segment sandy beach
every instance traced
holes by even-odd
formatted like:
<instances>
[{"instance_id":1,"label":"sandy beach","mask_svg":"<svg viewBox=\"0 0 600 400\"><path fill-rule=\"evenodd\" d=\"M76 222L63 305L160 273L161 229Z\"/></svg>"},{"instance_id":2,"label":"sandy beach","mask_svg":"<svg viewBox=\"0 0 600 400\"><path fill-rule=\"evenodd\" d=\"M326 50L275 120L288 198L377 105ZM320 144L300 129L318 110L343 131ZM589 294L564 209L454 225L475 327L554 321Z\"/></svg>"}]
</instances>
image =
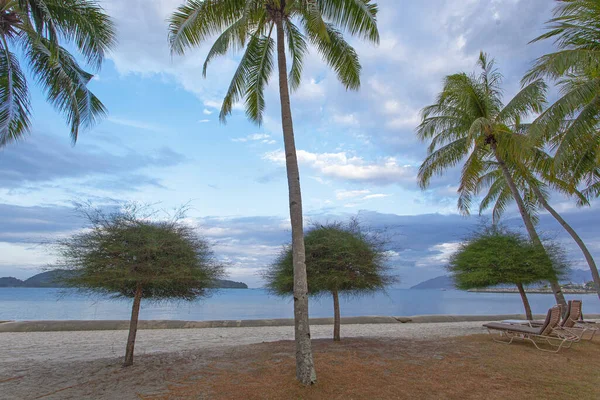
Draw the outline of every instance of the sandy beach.
<instances>
[{"instance_id":1,"label":"sandy beach","mask_svg":"<svg viewBox=\"0 0 600 400\"><path fill-rule=\"evenodd\" d=\"M0 399L129 399L138 399L138 393L151 393L164 389L166 385L224 356L229 359L253 350L251 344L293 340L293 328L288 326L278 327L148 330L139 331L136 343L136 357L134 366L126 369L120 367L128 331L33 332L23 333L0 333ZM373 337L405 340L423 340L483 333L482 322L456 322L450 323L373 324L342 326L342 337ZM331 337L332 326L312 326L313 339L326 339Z\"/></svg>"}]
</instances>

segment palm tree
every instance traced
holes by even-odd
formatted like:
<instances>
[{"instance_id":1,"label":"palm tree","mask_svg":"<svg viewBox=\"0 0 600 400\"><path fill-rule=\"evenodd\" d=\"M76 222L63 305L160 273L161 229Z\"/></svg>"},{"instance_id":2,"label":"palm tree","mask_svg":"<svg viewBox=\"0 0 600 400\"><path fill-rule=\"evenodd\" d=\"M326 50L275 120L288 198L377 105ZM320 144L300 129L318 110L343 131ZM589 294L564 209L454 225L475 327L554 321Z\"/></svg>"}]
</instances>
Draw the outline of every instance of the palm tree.
<instances>
[{"instance_id":1,"label":"palm tree","mask_svg":"<svg viewBox=\"0 0 600 400\"><path fill-rule=\"evenodd\" d=\"M20 58L13 52L18 48L29 65L30 72L43 88L50 103L67 117L73 142L77 140L80 127L88 128L107 112L99 99L86 86L93 76L79 65L74 56L62 45L66 43L77 48L92 69L99 69L107 52L115 43L114 24L101 7L94 0L0 0L0 148L24 136L30 129L31 108L27 80L20 63Z\"/></svg>"},{"instance_id":2,"label":"palm tree","mask_svg":"<svg viewBox=\"0 0 600 400\"><path fill-rule=\"evenodd\" d=\"M538 58L533 67L523 78L523 83L531 82L542 77L546 77L557 81L561 89L561 97L535 120L530 131L537 136L544 136L552 141L556 148L557 161L562 163L583 152L590 147L600 147L600 139L598 135L598 124L600 120L600 3L596 0L560 0L554 10L555 17L549 21L549 31L533 40L533 42L549 39L554 39L559 51ZM597 154L595 161L596 166L600 163L600 159Z\"/></svg>"},{"instance_id":3,"label":"palm tree","mask_svg":"<svg viewBox=\"0 0 600 400\"><path fill-rule=\"evenodd\" d=\"M581 238L572 227L549 203L548 187L568 195L575 194L578 198L578 203L588 205L588 200L584 194L572 188L570 184L555 176L546 174L555 160L541 149L532 149L530 160L521 160L517 159L505 160L510 167L511 174L523 197L528 208L530 215L535 218L536 209L541 206L548 211L574 240L582 252L590 270L600 299L600 276L595 262L591 253ZM499 220L509 202L514 199L501 169L497 163L489 163L487 172L479 177L476 193L488 188L487 193L480 202L479 213L481 213L493 205L493 218L495 222ZM527 136L516 133L512 136L520 146L527 146ZM540 171L537 177L534 171Z\"/></svg>"},{"instance_id":4,"label":"palm tree","mask_svg":"<svg viewBox=\"0 0 600 400\"><path fill-rule=\"evenodd\" d=\"M530 238L534 244L544 247L536 230L530 207L521 195L511 173L508 160L519 157L528 150L523 146L515 146L512 129L519 124L521 119L534 112L540 112L545 102L546 84L541 80L536 80L526 86L505 105L502 101L502 92L500 87L502 76L495 68L493 60L488 60L488 56L482 52L477 63L482 70L479 75L462 73L451 75L445 78L444 86L435 103L422 110L422 121L416 131L421 140L431 140L428 150L428 155L420 167L418 177L421 188L426 188L434 174L440 175L446 170L457 165L466 158L462 170L459 188L458 208L465 214L469 214L473 196L477 193L479 178L486 173L490 167L490 163L496 163L504 178L516 203ZM557 279L550 281L557 303L567 305Z\"/></svg>"},{"instance_id":5,"label":"palm tree","mask_svg":"<svg viewBox=\"0 0 600 400\"><path fill-rule=\"evenodd\" d=\"M300 86L303 63L309 43L313 45L346 88L355 90L359 88L361 67L356 52L345 40L342 34L343 30L375 43L379 40L376 21L377 5L368 0L188 0L170 18L170 43L172 52L182 54L188 49L203 44L213 35L219 34L208 54L204 66L204 76L208 65L215 57L226 54L230 50L245 49L224 99L220 114L221 121L225 121L235 103L244 100L247 117L259 125L262 121L265 106L264 89L268 82L274 66L274 53L277 59L281 113L286 162L292 235L294 278L294 306L296 349L296 368L298 380L305 384L316 382L311 346L308 316L308 298L300 179L294 137L289 88L296 89ZM286 42L291 59L289 79L285 46Z\"/></svg>"}]
</instances>

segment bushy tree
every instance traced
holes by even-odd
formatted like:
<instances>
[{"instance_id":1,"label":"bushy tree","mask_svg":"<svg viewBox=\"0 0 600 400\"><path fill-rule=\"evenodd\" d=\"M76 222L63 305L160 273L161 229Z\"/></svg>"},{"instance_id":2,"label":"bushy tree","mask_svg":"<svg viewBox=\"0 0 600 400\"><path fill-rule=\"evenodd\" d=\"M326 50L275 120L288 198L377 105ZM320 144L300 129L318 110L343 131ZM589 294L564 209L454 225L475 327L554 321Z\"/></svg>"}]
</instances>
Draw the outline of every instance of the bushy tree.
<instances>
[{"instance_id":1,"label":"bushy tree","mask_svg":"<svg viewBox=\"0 0 600 400\"><path fill-rule=\"evenodd\" d=\"M448 268L455 281L457 288L464 290L494 286L504 284L515 284L521 296L524 306L527 319L532 320L532 312L523 286L564 275L567 268L563 250L555 244L546 244L546 250L519 234L498 225L482 226L469 239L462 243L458 251L451 256Z\"/></svg>"},{"instance_id":2,"label":"bushy tree","mask_svg":"<svg viewBox=\"0 0 600 400\"><path fill-rule=\"evenodd\" d=\"M332 295L334 308L334 330L333 337L335 341L340 341L340 317L339 294L360 295L381 290L397 280L389 272L389 268L386 263L385 240L381 235L371 232L364 232L356 220L345 224L339 222L316 225L305 234L308 289L310 296ZM264 272L268 289L277 295L286 296L293 293L294 277L291 246L287 245L278 257Z\"/></svg>"},{"instance_id":3,"label":"bushy tree","mask_svg":"<svg viewBox=\"0 0 600 400\"><path fill-rule=\"evenodd\" d=\"M95 0L0 0L0 148L29 132L31 109L27 78L18 58L23 58L29 65L29 71L45 92L48 101L65 116L70 126L72 140L76 141L81 126L88 127L94 124L106 111L103 105L87 86L93 75L83 69L68 49L77 49L90 68L99 70L107 51L115 44L115 30L113 22ZM16 51L23 55L17 58Z\"/></svg>"},{"instance_id":4,"label":"bushy tree","mask_svg":"<svg viewBox=\"0 0 600 400\"><path fill-rule=\"evenodd\" d=\"M190 301L207 296L215 280L223 276L223 267L216 262L208 243L197 234L194 228L181 221L181 214L166 220L157 220L154 213L147 213L146 208L128 204L118 211L110 212L90 208L80 209L89 221L89 228L59 242L59 268L69 270L64 279L67 285L84 291L111 295L116 298L133 298L133 303L124 366L132 365L141 299L150 300L180 299Z\"/></svg>"}]
</instances>

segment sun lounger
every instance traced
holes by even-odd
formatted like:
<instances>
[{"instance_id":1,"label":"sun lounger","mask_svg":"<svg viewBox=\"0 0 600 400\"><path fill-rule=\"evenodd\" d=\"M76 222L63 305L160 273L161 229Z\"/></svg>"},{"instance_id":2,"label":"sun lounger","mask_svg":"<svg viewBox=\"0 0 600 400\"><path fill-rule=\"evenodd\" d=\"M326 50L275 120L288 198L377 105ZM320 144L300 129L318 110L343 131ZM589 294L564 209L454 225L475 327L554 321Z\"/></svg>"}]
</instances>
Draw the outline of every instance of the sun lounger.
<instances>
[{"instance_id":1,"label":"sun lounger","mask_svg":"<svg viewBox=\"0 0 600 400\"><path fill-rule=\"evenodd\" d=\"M556 329L561 329L566 331L573 335L577 336L578 339L585 339L592 340L595 334L599 330L597 323L589 321L584 321L582 317L582 300L569 300L568 305L567 312ZM529 325L536 327L542 325L545 321L531 321Z\"/></svg>"},{"instance_id":2,"label":"sun lounger","mask_svg":"<svg viewBox=\"0 0 600 400\"><path fill-rule=\"evenodd\" d=\"M549 352L558 352L562 347L569 348L573 342L578 341L577 336L567 331L557 328L561 318L561 306L555 306L550 309L544 322L541 326L536 327L516 324L494 323L483 324L487 328L494 341L506 344L511 344L515 339L531 341L538 350ZM556 349L544 349L538 345L542 343L547 344ZM498 332L500 339L496 338Z\"/></svg>"}]
</instances>

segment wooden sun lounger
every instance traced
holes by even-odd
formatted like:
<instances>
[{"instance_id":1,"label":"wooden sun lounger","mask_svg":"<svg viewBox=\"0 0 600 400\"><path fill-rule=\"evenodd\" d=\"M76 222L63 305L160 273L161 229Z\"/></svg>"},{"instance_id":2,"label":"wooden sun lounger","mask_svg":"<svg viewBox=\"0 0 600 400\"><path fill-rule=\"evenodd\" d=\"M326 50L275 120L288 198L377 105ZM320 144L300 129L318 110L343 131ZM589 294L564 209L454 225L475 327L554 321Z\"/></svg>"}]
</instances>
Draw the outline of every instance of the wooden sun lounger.
<instances>
[{"instance_id":1,"label":"wooden sun lounger","mask_svg":"<svg viewBox=\"0 0 600 400\"><path fill-rule=\"evenodd\" d=\"M515 339L529 341L539 350L543 351L556 353L562 348L569 348L574 342L578 341L578 337L567 331L557 328L561 318L561 306L555 306L550 309L544 322L541 326L536 327L517 324L495 323L484 324L483 326L487 328L494 341L506 344L511 344ZM556 349L549 350L538 346L542 343L547 344ZM499 335L500 339L495 338Z\"/></svg>"}]
</instances>

